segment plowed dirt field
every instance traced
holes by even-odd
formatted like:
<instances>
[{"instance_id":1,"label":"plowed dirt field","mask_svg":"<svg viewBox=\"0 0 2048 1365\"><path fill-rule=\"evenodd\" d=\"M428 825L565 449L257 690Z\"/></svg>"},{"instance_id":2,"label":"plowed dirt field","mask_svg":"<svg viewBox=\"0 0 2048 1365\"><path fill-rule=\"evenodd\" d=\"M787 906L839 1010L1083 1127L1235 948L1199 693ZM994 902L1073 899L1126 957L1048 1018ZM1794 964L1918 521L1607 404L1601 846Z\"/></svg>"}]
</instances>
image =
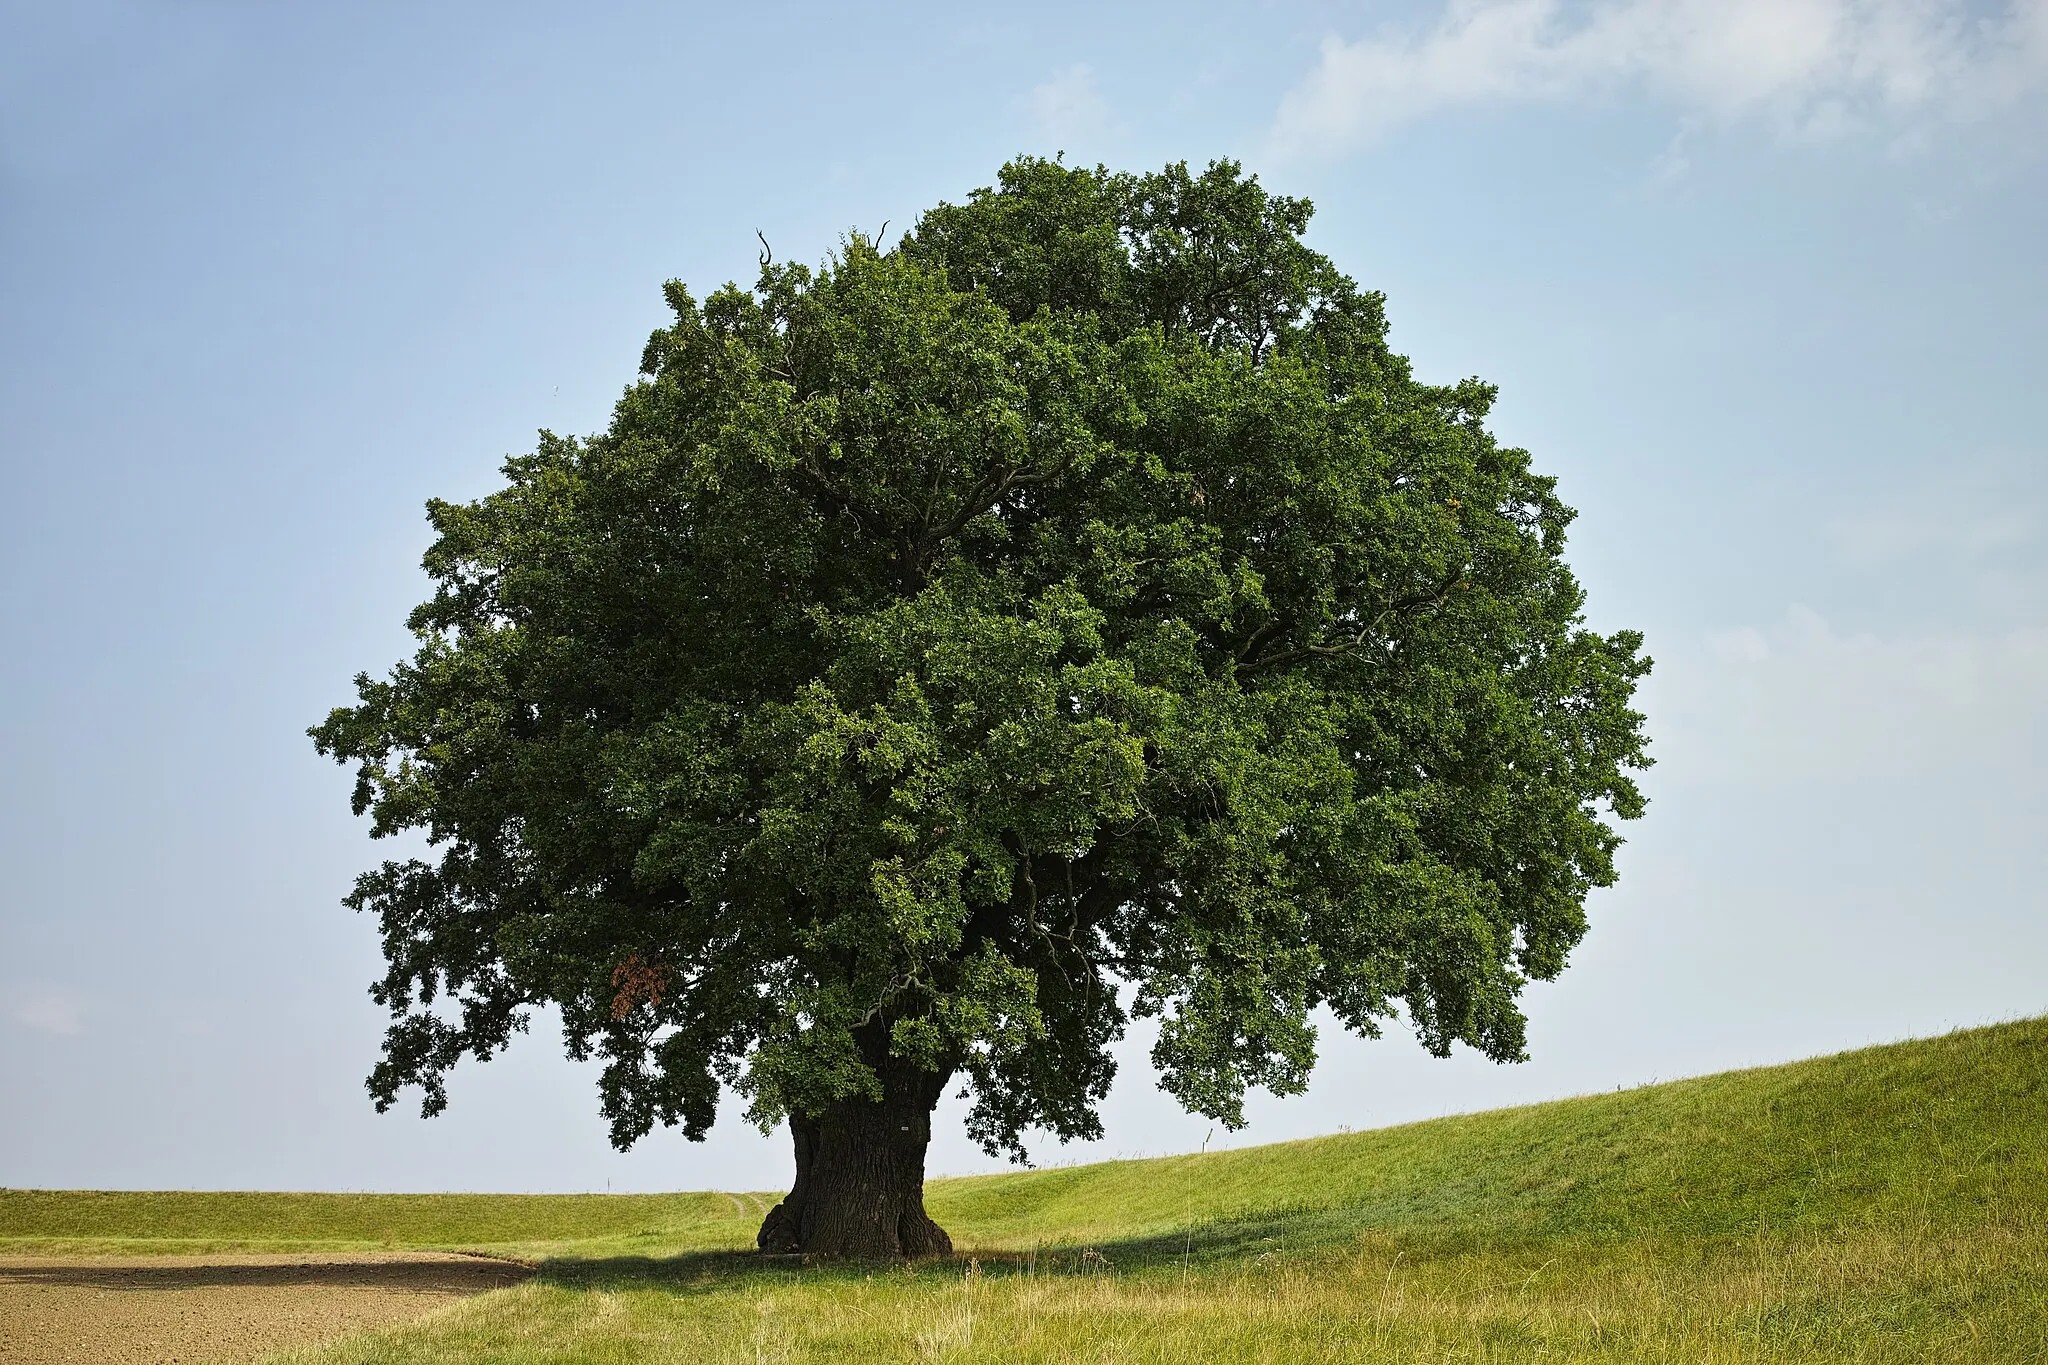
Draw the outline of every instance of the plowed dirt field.
<instances>
[{"instance_id":1,"label":"plowed dirt field","mask_svg":"<svg viewBox=\"0 0 2048 1365\"><path fill-rule=\"evenodd\" d=\"M125 1258L0 1257L0 1361L15 1365L227 1365L356 1330L398 1323L465 1296L520 1282L532 1272L514 1263L444 1253L401 1253L160 1256Z\"/></svg>"}]
</instances>

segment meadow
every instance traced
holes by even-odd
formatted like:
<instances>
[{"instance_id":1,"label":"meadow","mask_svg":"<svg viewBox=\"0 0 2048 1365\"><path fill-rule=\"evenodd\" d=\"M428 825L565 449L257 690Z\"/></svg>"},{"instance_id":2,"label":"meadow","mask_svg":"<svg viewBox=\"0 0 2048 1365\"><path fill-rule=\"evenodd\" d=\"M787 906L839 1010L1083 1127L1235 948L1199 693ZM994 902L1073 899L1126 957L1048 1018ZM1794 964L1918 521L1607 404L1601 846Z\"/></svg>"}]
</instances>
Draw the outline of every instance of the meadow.
<instances>
[{"instance_id":1,"label":"meadow","mask_svg":"<svg viewBox=\"0 0 2048 1365\"><path fill-rule=\"evenodd\" d=\"M2032 1020L1768 1068L1300 1143L931 1182L927 1204L960 1248L956 1259L909 1265L818 1265L766 1260L746 1252L768 1195L563 1196L0 1193L0 1252L449 1248L514 1257L541 1267L531 1282L457 1303L409 1325L275 1358L282 1365L441 1365L454 1360L556 1365L669 1361L2048 1361L2048 1020Z\"/></svg>"}]
</instances>

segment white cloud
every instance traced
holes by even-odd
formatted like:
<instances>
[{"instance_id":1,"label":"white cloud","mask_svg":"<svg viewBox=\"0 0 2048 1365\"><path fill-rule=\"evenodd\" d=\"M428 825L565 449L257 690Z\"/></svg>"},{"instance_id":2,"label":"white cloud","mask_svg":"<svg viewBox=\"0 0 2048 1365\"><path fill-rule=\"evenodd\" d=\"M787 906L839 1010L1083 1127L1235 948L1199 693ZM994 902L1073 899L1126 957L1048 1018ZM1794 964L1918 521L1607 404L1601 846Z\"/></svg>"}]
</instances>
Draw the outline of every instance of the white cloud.
<instances>
[{"instance_id":1,"label":"white cloud","mask_svg":"<svg viewBox=\"0 0 2048 1365\"><path fill-rule=\"evenodd\" d=\"M1087 137L1104 131L1111 118L1111 107L1101 92L1093 69L1085 63L1076 63L1063 68L1046 81L1032 88L1022 99L1025 109L1042 134L1057 141Z\"/></svg>"},{"instance_id":2,"label":"white cloud","mask_svg":"<svg viewBox=\"0 0 2048 1365\"><path fill-rule=\"evenodd\" d=\"M51 987L32 987L13 993L6 1006L6 1014L14 1022L33 1031L63 1037L77 1036L85 1032L88 1009L86 1001L75 993Z\"/></svg>"},{"instance_id":3,"label":"white cloud","mask_svg":"<svg viewBox=\"0 0 2048 1365\"><path fill-rule=\"evenodd\" d=\"M2038 543L2048 511L2042 504L2042 495L2024 475L1994 478L1975 473L1905 490L1887 501L1839 514L1825 524L1826 537L1849 563L1862 566L1938 556L1950 560L1979 560Z\"/></svg>"},{"instance_id":4,"label":"white cloud","mask_svg":"<svg viewBox=\"0 0 2048 1365\"><path fill-rule=\"evenodd\" d=\"M1996 631L1841 632L1812 610L1794 605L1775 623L1720 632L1706 639L1705 648L1660 650L1658 672L1646 701L1661 763L1688 773L1756 777L1898 778L1910 773L1986 772L2036 766L2048 757L2048 628L2030 624Z\"/></svg>"},{"instance_id":5,"label":"white cloud","mask_svg":"<svg viewBox=\"0 0 2048 1365\"><path fill-rule=\"evenodd\" d=\"M1840 566L1865 577L1878 600L1916 603L1911 611L1936 611L1948 619L2048 624L2048 455L2035 453L1974 460L1953 456L1928 462L1924 471L1874 480L1861 494L1836 497L1835 510L1819 519L1815 530Z\"/></svg>"},{"instance_id":6,"label":"white cloud","mask_svg":"<svg viewBox=\"0 0 2048 1365\"><path fill-rule=\"evenodd\" d=\"M1282 102L1271 137L1277 152L1333 149L1439 110L1476 103L1565 99L1620 87L1646 87L1688 109L1713 118L1766 117L1795 132L1827 132L1879 114L1943 107L1958 113L2016 96L2048 76L2048 0L2017 0L1995 19L1971 19L1960 0L1592 0L1449 0L1438 22L1426 31L1324 41L1319 64Z\"/></svg>"}]
</instances>

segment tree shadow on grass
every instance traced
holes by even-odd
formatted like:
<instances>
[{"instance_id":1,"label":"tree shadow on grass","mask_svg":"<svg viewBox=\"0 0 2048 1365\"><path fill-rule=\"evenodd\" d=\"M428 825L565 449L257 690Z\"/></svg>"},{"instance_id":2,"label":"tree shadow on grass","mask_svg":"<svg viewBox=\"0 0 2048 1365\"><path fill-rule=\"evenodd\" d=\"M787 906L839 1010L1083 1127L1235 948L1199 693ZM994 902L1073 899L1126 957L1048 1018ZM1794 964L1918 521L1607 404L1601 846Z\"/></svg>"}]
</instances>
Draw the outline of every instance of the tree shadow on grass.
<instances>
[{"instance_id":1,"label":"tree shadow on grass","mask_svg":"<svg viewBox=\"0 0 2048 1365\"><path fill-rule=\"evenodd\" d=\"M621 1256L549 1258L538 1265L537 1280L554 1287L615 1292L634 1289L660 1289L672 1292L698 1292L727 1288L756 1279L786 1279L793 1273L849 1263L805 1263L803 1257L765 1256L756 1251L694 1251L668 1256Z\"/></svg>"},{"instance_id":2,"label":"tree shadow on grass","mask_svg":"<svg viewBox=\"0 0 2048 1365\"><path fill-rule=\"evenodd\" d=\"M1247 1263L1269 1255L1303 1255L1353 1241L1359 1220L1340 1212L1308 1217L1294 1216L1199 1224L1192 1228L1100 1242L984 1247L914 1262L820 1259L732 1250L685 1253L666 1257L623 1256L545 1260L539 1268L539 1281L564 1288L618 1291L638 1289L684 1294L721 1292L748 1286L863 1279L886 1273L907 1278L956 1278L972 1269L989 1279L1026 1275L1078 1278L1189 1267L1200 1269Z\"/></svg>"}]
</instances>

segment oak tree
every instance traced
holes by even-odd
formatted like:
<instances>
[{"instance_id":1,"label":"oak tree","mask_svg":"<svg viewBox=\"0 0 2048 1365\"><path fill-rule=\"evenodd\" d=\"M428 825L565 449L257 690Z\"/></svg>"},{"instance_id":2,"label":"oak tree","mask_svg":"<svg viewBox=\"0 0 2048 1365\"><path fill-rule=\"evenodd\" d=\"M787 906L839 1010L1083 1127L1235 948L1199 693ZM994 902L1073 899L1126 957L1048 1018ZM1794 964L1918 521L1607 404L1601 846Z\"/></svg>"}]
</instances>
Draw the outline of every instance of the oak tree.
<instances>
[{"instance_id":1,"label":"oak tree","mask_svg":"<svg viewBox=\"0 0 2048 1365\"><path fill-rule=\"evenodd\" d=\"M754 287L665 291L672 312L601 435L541 438L481 501L430 504L432 597L410 616L419 649L311 732L321 752L357 767L354 803L379 836L418 831L430 852L364 874L347 903L378 916L388 971L372 992L394 1017L369 1087L381 1109L409 1084L438 1112L450 1066L503 1048L537 1006L558 1008L570 1054L602 1057L601 1107L621 1148L663 1123L703 1138L727 1092L794 1136L795 1183L759 1231L765 1251L916 1256L950 1246L921 1203L933 1106L957 1082L972 1099L967 1129L989 1152L1021 1156L1028 1131L1091 1138L1129 1019L1156 1018L1159 1083L1191 1110L1237 1125L1248 1086L1297 1093L1315 1061L1314 1010L1365 1036L1400 1014L1436 1054L1462 1042L1499 1061L1525 1055L1521 987L1556 975L1584 933L1588 889L1614 881L1615 821L1641 814L1640 635L1587 630L1553 482L1487 432L1490 386L1422 383L1388 346L1383 303L1302 242L1310 204L1270 193L1233 163L1124 175L1023 158L962 204L940 204L892 249L854 235L819 269L765 259Z\"/></svg>"}]
</instances>

